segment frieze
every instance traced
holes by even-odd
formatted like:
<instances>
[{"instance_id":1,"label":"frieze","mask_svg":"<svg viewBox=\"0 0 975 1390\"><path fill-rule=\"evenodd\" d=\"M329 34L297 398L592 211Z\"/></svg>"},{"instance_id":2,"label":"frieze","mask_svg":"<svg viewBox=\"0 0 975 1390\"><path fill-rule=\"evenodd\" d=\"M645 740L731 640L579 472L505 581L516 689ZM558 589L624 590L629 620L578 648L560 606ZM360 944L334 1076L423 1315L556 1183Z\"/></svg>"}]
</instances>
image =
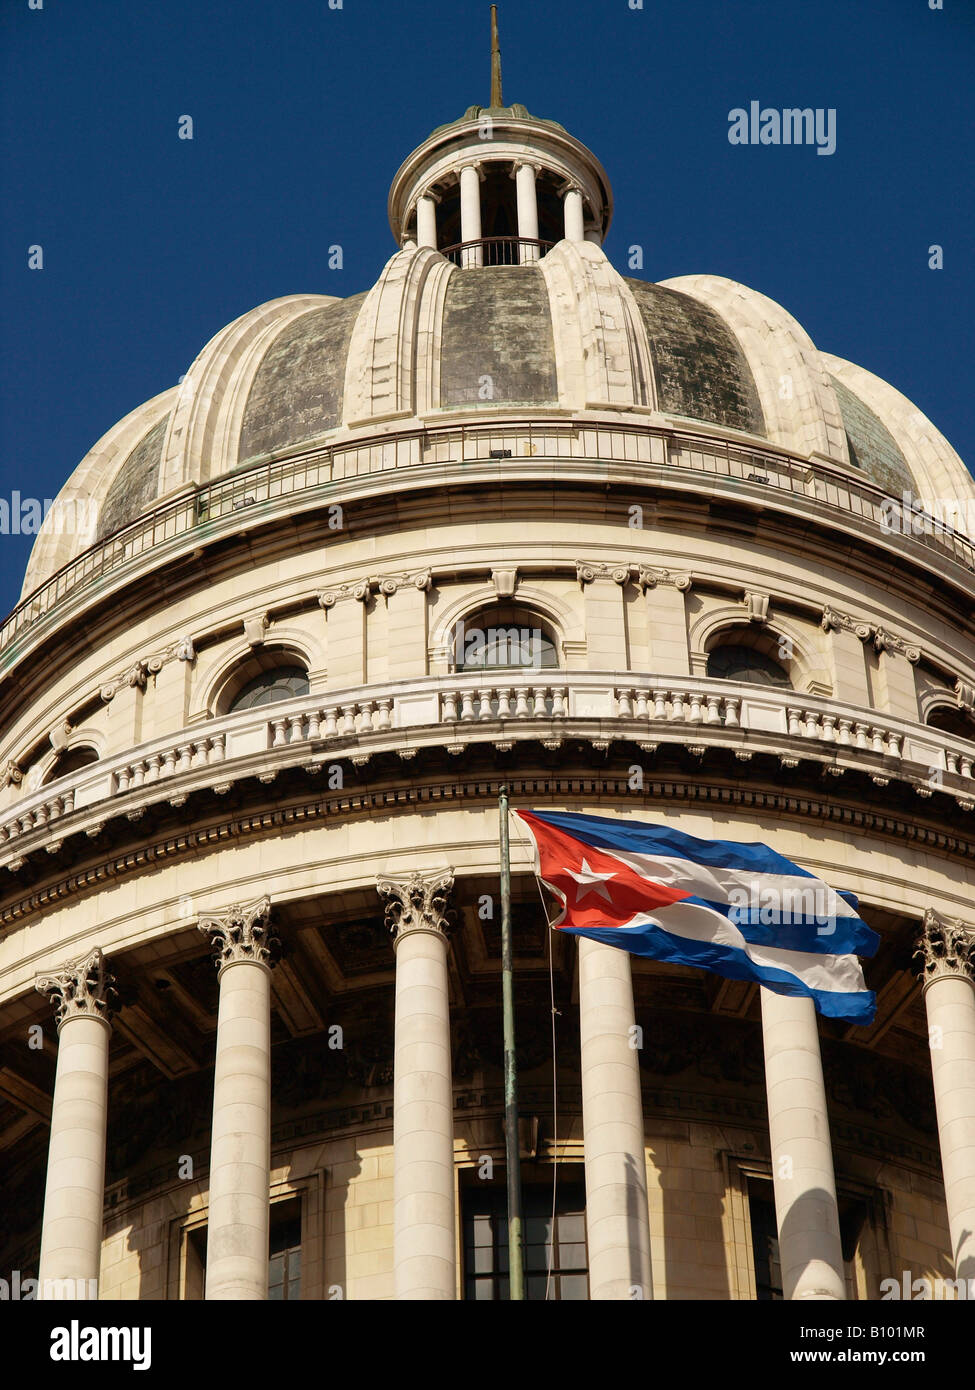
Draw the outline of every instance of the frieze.
<instances>
[{"instance_id":1,"label":"frieze","mask_svg":"<svg viewBox=\"0 0 975 1390\"><path fill-rule=\"evenodd\" d=\"M340 796L305 798L275 809L219 818L199 828L160 835L158 839L51 882L0 909L0 925L7 927L55 903L127 873L210 846L320 820L442 803L481 803L486 796L497 796L498 776L446 779L431 775L429 780L346 792ZM975 859L975 840L889 811L846 804L819 795L757 789L681 777L659 778L645 784L642 797L635 798L627 776L548 774L505 778L515 796L614 795L638 809L650 809L664 800L690 804L717 804L841 825L931 848L964 859ZM104 821L84 832L96 838L108 824ZM24 858L5 867L12 873L28 861Z\"/></svg>"}]
</instances>

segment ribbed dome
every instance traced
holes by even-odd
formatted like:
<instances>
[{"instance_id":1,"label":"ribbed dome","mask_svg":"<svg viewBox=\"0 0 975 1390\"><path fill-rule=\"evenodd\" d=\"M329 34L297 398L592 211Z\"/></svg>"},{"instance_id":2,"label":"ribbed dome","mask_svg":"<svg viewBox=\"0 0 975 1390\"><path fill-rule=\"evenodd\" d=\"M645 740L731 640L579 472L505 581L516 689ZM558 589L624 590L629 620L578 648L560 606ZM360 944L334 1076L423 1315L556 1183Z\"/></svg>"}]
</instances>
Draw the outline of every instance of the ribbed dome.
<instances>
[{"instance_id":1,"label":"ribbed dome","mask_svg":"<svg viewBox=\"0 0 975 1390\"><path fill-rule=\"evenodd\" d=\"M472 121L478 121L483 117L488 117L492 120L525 120L548 126L555 130L564 131L565 127L553 120L533 116L522 103L514 103L506 106L489 106L471 105L458 120L440 125L431 132L431 137L464 125Z\"/></svg>"},{"instance_id":2,"label":"ribbed dome","mask_svg":"<svg viewBox=\"0 0 975 1390\"><path fill-rule=\"evenodd\" d=\"M628 419L749 437L859 472L898 498L905 489L919 495L972 497L971 478L950 446L912 404L869 372L819 352L789 313L760 294L720 277L692 276L658 284L620 276L596 244L563 242L531 264L461 269L435 250L408 245L392 257L372 290L344 299L304 294L271 301L236 320L206 345L180 385L133 412L93 447L60 496L93 498L99 510L95 539L103 540L179 490L271 458L411 420L419 425L455 414L625 412ZM28 569L25 594L82 549L92 537L52 536L41 530Z\"/></svg>"}]
</instances>

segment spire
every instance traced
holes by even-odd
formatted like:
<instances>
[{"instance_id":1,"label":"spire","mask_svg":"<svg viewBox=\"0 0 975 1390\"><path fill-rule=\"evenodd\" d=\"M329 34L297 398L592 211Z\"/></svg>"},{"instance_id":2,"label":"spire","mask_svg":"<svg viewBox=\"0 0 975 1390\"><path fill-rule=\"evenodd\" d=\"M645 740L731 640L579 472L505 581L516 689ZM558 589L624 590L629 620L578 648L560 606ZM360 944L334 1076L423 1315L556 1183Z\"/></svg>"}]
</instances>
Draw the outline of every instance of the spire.
<instances>
[{"instance_id":1,"label":"spire","mask_svg":"<svg viewBox=\"0 0 975 1390\"><path fill-rule=\"evenodd\" d=\"M491 8L491 90L490 105L492 109L503 107L501 59L499 40L497 14L497 5L493 4Z\"/></svg>"}]
</instances>

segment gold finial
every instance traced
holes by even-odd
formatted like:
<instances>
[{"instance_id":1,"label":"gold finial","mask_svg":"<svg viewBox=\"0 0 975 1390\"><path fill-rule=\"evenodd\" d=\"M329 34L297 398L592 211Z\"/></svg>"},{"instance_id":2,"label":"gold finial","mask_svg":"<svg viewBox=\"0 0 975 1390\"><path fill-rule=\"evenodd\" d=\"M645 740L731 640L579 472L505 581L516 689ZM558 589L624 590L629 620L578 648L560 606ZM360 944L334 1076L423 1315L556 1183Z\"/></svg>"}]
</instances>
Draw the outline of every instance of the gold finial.
<instances>
[{"instance_id":1,"label":"gold finial","mask_svg":"<svg viewBox=\"0 0 975 1390\"><path fill-rule=\"evenodd\" d=\"M491 64L491 97L490 104L491 108L498 108L503 107L501 59L499 40L497 14L497 4L491 6L491 37L492 41Z\"/></svg>"}]
</instances>

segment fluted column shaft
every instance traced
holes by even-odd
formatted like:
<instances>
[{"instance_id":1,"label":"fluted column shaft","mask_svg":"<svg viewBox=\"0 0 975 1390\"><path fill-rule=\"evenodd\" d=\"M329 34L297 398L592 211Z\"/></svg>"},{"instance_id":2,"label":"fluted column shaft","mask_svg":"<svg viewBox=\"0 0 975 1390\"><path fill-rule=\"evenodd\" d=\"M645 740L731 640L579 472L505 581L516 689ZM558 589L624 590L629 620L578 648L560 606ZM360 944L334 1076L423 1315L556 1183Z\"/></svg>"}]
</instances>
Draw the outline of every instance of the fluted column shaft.
<instances>
[{"instance_id":1,"label":"fluted column shaft","mask_svg":"<svg viewBox=\"0 0 975 1390\"><path fill-rule=\"evenodd\" d=\"M630 956L625 952L596 941L579 938L580 1023L586 1194L586 1216L591 1300L626 1300L652 1297L649 1226L643 1113L639 1069L639 1053L634 1044L634 1011Z\"/></svg>"},{"instance_id":2,"label":"fluted column shaft","mask_svg":"<svg viewBox=\"0 0 975 1390\"><path fill-rule=\"evenodd\" d=\"M920 951L926 956L924 994L929 1034L929 1043L950 1238L956 1279L968 1280L968 1296L975 1299L975 932L963 924L930 912L926 916Z\"/></svg>"},{"instance_id":3,"label":"fluted column shaft","mask_svg":"<svg viewBox=\"0 0 975 1390\"><path fill-rule=\"evenodd\" d=\"M265 898L247 908L233 907L226 913L200 918L200 929L213 935L218 954L219 1002L215 1061L205 1297L209 1300L262 1300L267 1298L269 1246L270 1164L270 947L264 926L271 904Z\"/></svg>"},{"instance_id":4,"label":"fluted column shaft","mask_svg":"<svg viewBox=\"0 0 975 1390\"><path fill-rule=\"evenodd\" d=\"M38 1298L97 1298L103 1227L111 984L101 952L96 950L83 960L69 964L54 975L37 978L36 989L56 999L59 1040L42 1226Z\"/></svg>"},{"instance_id":5,"label":"fluted column shaft","mask_svg":"<svg viewBox=\"0 0 975 1390\"><path fill-rule=\"evenodd\" d=\"M387 900L387 919L393 929L396 960L393 1123L394 1127L394 1281L397 1300L452 1300L456 1298L456 1247L453 1136L453 1109L445 901L453 875L435 874L404 880L380 879L379 891Z\"/></svg>"},{"instance_id":6,"label":"fluted column shaft","mask_svg":"<svg viewBox=\"0 0 975 1390\"><path fill-rule=\"evenodd\" d=\"M844 1300L846 1291L831 1146L815 1006L810 998L779 995L762 987L761 999L773 1182L784 1298L799 1300Z\"/></svg>"}]
</instances>

